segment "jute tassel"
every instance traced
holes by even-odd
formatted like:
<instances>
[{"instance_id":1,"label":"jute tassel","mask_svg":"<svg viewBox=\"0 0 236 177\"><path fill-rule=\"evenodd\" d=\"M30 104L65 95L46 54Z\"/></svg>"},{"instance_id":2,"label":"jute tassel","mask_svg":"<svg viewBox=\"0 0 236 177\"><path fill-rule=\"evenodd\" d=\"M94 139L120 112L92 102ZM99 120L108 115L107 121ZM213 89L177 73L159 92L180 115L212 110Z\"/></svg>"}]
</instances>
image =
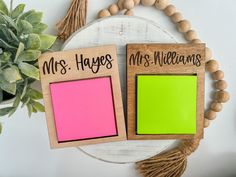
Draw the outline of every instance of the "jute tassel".
<instances>
[{"instance_id":1,"label":"jute tassel","mask_svg":"<svg viewBox=\"0 0 236 177\"><path fill-rule=\"evenodd\" d=\"M193 139L191 140L182 140L180 146L175 149L169 151L145 160L136 163L137 167L141 174L145 177L180 177L184 172L186 168L187 164L187 157L191 154L198 148L200 140L198 139Z\"/></svg>"},{"instance_id":2,"label":"jute tassel","mask_svg":"<svg viewBox=\"0 0 236 177\"><path fill-rule=\"evenodd\" d=\"M65 40L70 37L72 33L73 33L86 24L87 8L87 0L73 0L69 9L66 16L59 22L58 22L56 26L58 30L59 31L58 36L60 39Z\"/></svg>"}]
</instances>

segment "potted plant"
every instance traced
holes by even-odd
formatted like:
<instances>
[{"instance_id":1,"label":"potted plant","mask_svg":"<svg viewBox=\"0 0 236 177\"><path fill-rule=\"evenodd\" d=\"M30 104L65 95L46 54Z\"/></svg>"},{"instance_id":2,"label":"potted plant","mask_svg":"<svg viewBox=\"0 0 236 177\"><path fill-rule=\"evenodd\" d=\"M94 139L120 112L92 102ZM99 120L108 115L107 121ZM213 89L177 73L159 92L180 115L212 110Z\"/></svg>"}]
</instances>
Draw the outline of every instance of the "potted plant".
<instances>
[{"instance_id":1,"label":"potted plant","mask_svg":"<svg viewBox=\"0 0 236 177\"><path fill-rule=\"evenodd\" d=\"M41 22L43 13L32 10L24 12L25 4L20 4L13 9L11 0L10 10L9 10L3 0L0 0L0 104L7 100L14 98L14 100L11 106L0 109L0 116L11 115L15 112L21 103L21 107L26 106L30 117L31 113L42 112L44 111L44 107L38 100L42 99L42 93L32 88L31 84L37 80L39 80L39 72L37 59L39 58L42 53L48 51L54 43L57 37L42 33L47 29L47 25Z\"/></svg>"}]
</instances>

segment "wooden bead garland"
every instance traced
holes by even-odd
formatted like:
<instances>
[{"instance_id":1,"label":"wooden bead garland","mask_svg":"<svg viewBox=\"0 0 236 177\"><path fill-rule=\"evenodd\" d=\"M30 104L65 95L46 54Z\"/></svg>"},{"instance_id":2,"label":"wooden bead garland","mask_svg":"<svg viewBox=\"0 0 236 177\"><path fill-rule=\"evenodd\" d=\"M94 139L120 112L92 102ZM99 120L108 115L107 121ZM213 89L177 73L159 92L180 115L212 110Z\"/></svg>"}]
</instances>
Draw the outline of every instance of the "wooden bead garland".
<instances>
[{"instance_id":1,"label":"wooden bead garland","mask_svg":"<svg viewBox=\"0 0 236 177\"><path fill-rule=\"evenodd\" d=\"M220 112L221 111L223 107L221 103L215 102L213 102L210 107L211 109L212 110L216 112Z\"/></svg>"},{"instance_id":2,"label":"wooden bead garland","mask_svg":"<svg viewBox=\"0 0 236 177\"><path fill-rule=\"evenodd\" d=\"M144 6L153 6L155 4L156 0L141 0L141 4Z\"/></svg>"},{"instance_id":3,"label":"wooden bead garland","mask_svg":"<svg viewBox=\"0 0 236 177\"><path fill-rule=\"evenodd\" d=\"M186 20L184 20L180 21L177 25L177 28L179 32L184 33L188 32L191 28L191 26L190 22Z\"/></svg>"},{"instance_id":4,"label":"wooden bead garland","mask_svg":"<svg viewBox=\"0 0 236 177\"><path fill-rule=\"evenodd\" d=\"M141 0L134 0L134 4L135 6L139 5Z\"/></svg>"},{"instance_id":5,"label":"wooden bead garland","mask_svg":"<svg viewBox=\"0 0 236 177\"><path fill-rule=\"evenodd\" d=\"M125 0L123 4L124 9L128 9L129 10L134 8L134 4L135 5L133 0Z\"/></svg>"},{"instance_id":6,"label":"wooden bead garland","mask_svg":"<svg viewBox=\"0 0 236 177\"><path fill-rule=\"evenodd\" d=\"M125 15L132 16L134 15L134 12L131 10L127 10L125 13Z\"/></svg>"},{"instance_id":7,"label":"wooden bead garland","mask_svg":"<svg viewBox=\"0 0 236 177\"><path fill-rule=\"evenodd\" d=\"M216 92L215 95L215 100L216 100L220 103L227 103L225 102L229 101L230 97L228 92L224 91L221 90L221 91Z\"/></svg>"},{"instance_id":8,"label":"wooden bead garland","mask_svg":"<svg viewBox=\"0 0 236 177\"><path fill-rule=\"evenodd\" d=\"M171 5L169 5L164 9L164 13L168 16L172 16L176 11L176 10L175 6Z\"/></svg>"},{"instance_id":9,"label":"wooden bead garland","mask_svg":"<svg viewBox=\"0 0 236 177\"><path fill-rule=\"evenodd\" d=\"M224 72L220 70L217 71L212 74L212 78L215 80L222 80L224 77Z\"/></svg>"},{"instance_id":10,"label":"wooden bead garland","mask_svg":"<svg viewBox=\"0 0 236 177\"><path fill-rule=\"evenodd\" d=\"M181 13L178 12L174 13L171 17L171 19L174 23L178 23L183 20L183 17Z\"/></svg>"},{"instance_id":11,"label":"wooden bead garland","mask_svg":"<svg viewBox=\"0 0 236 177\"><path fill-rule=\"evenodd\" d=\"M165 9L169 4L169 1L167 0L156 0L155 7L161 10Z\"/></svg>"},{"instance_id":12,"label":"wooden bead garland","mask_svg":"<svg viewBox=\"0 0 236 177\"><path fill-rule=\"evenodd\" d=\"M206 65L206 70L210 72L211 73L216 72L218 70L219 66L218 62L215 60L211 60L207 62Z\"/></svg>"},{"instance_id":13,"label":"wooden bead garland","mask_svg":"<svg viewBox=\"0 0 236 177\"><path fill-rule=\"evenodd\" d=\"M214 120L216 117L216 112L210 109L211 110L208 110L205 114L205 118L210 120Z\"/></svg>"},{"instance_id":14,"label":"wooden bead garland","mask_svg":"<svg viewBox=\"0 0 236 177\"><path fill-rule=\"evenodd\" d=\"M189 31L185 33L185 36L186 40L191 41L195 39L197 39L197 33L193 30L189 30Z\"/></svg>"},{"instance_id":15,"label":"wooden bead garland","mask_svg":"<svg viewBox=\"0 0 236 177\"><path fill-rule=\"evenodd\" d=\"M224 80L220 80L215 83L215 88L219 90L225 90L227 87L227 82Z\"/></svg>"},{"instance_id":16,"label":"wooden bead garland","mask_svg":"<svg viewBox=\"0 0 236 177\"><path fill-rule=\"evenodd\" d=\"M106 16L111 16L111 13L106 9L102 10L101 10L98 15L99 18L108 17Z\"/></svg>"},{"instance_id":17,"label":"wooden bead garland","mask_svg":"<svg viewBox=\"0 0 236 177\"><path fill-rule=\"evenodd\" d=\"M119 12L119 8L117 4L114 4L110 5L108 9L111 15L115 15Z\"/></svg>"}]
</instances>

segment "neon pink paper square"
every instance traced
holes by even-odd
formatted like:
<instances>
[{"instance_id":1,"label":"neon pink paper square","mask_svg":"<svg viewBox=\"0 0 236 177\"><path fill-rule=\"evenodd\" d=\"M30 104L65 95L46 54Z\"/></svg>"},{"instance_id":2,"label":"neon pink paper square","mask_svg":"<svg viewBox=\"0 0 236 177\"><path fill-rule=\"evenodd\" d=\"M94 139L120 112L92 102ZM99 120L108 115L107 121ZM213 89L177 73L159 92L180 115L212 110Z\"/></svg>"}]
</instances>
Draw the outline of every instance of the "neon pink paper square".
<instances>
[{"instance_id":1,"label":"neon pink paper square","mask_svg":"<svg viewBox=\"0 0 236 177\"><path fill-rule=\"evenodd\" d=\"M83 80L65 82L55 83L50 84L51 95L54 113L55 124L57 133L58 142L63 142L68 141L88 139L111 136L117 135L115 115L114 108L111 81L111 77L106 77L102 78L99 78Z\"/></svg>"}]
</instances>

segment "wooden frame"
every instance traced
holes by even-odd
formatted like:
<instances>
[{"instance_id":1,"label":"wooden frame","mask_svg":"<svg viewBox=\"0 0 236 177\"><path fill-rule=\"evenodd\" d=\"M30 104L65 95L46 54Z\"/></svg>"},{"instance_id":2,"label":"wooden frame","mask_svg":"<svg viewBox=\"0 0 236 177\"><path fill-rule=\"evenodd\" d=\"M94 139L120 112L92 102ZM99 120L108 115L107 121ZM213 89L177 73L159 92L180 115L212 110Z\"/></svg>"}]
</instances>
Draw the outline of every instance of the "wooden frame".
<instances>
[{"instance_id":1,"label":"wooden frame","mask_svg":"<svg viewBox=\"0 0 236 177\"><path fill-rule=\"evenodd\" d=\"M116 141L126 140L126 132L124 119L123 106L122 101L118 68L117 61L116 47L112 45L111 45L97 47L58 52L44 54L40 57L39 62L39 66L43 93L46 112L47 122L51 148L56 148L69 147L101 143ZM113 101L115 113L117 132L117 136L108 137L75 141L66 142L58 143L57 137L54 116L51 95L49 86L51 82L52 83L67 81L73 81L78 80L95 78L102 77L111 77L111 82L113 94ZM78 64L77 57L83 55L87 59L83 66ZM106 56L110 56L107 59Z\"/></svg>"},{"instance_id":2,"label":"wooden frame","mask_svg":"<svg viewBox=\"0 0 236 177\"><path fill-rule=\"evenodd\" d=\"M204 112L204 93L205 71L205 44L128 44L127 47L127 107L128 135L128 139L133 140L163 139L189 139L194 137L197 138L203 138ZM136 76L141 74L156 75L166 74L164 75L197 75L197 109L196 126L197 130L195 135L189 135L177 134L169 135L171 134L139 135L136 132L136 122L137 124L136 115ZM176 63L172 64L171 60L166 60L162 64L158 61L154 59L154 55L157 51L166 53L167 52L174 52L187 58L187 56L198 55L199 59L195 60L191 57L183 62L180 60Z\"/></svg>"}]
</instances>

